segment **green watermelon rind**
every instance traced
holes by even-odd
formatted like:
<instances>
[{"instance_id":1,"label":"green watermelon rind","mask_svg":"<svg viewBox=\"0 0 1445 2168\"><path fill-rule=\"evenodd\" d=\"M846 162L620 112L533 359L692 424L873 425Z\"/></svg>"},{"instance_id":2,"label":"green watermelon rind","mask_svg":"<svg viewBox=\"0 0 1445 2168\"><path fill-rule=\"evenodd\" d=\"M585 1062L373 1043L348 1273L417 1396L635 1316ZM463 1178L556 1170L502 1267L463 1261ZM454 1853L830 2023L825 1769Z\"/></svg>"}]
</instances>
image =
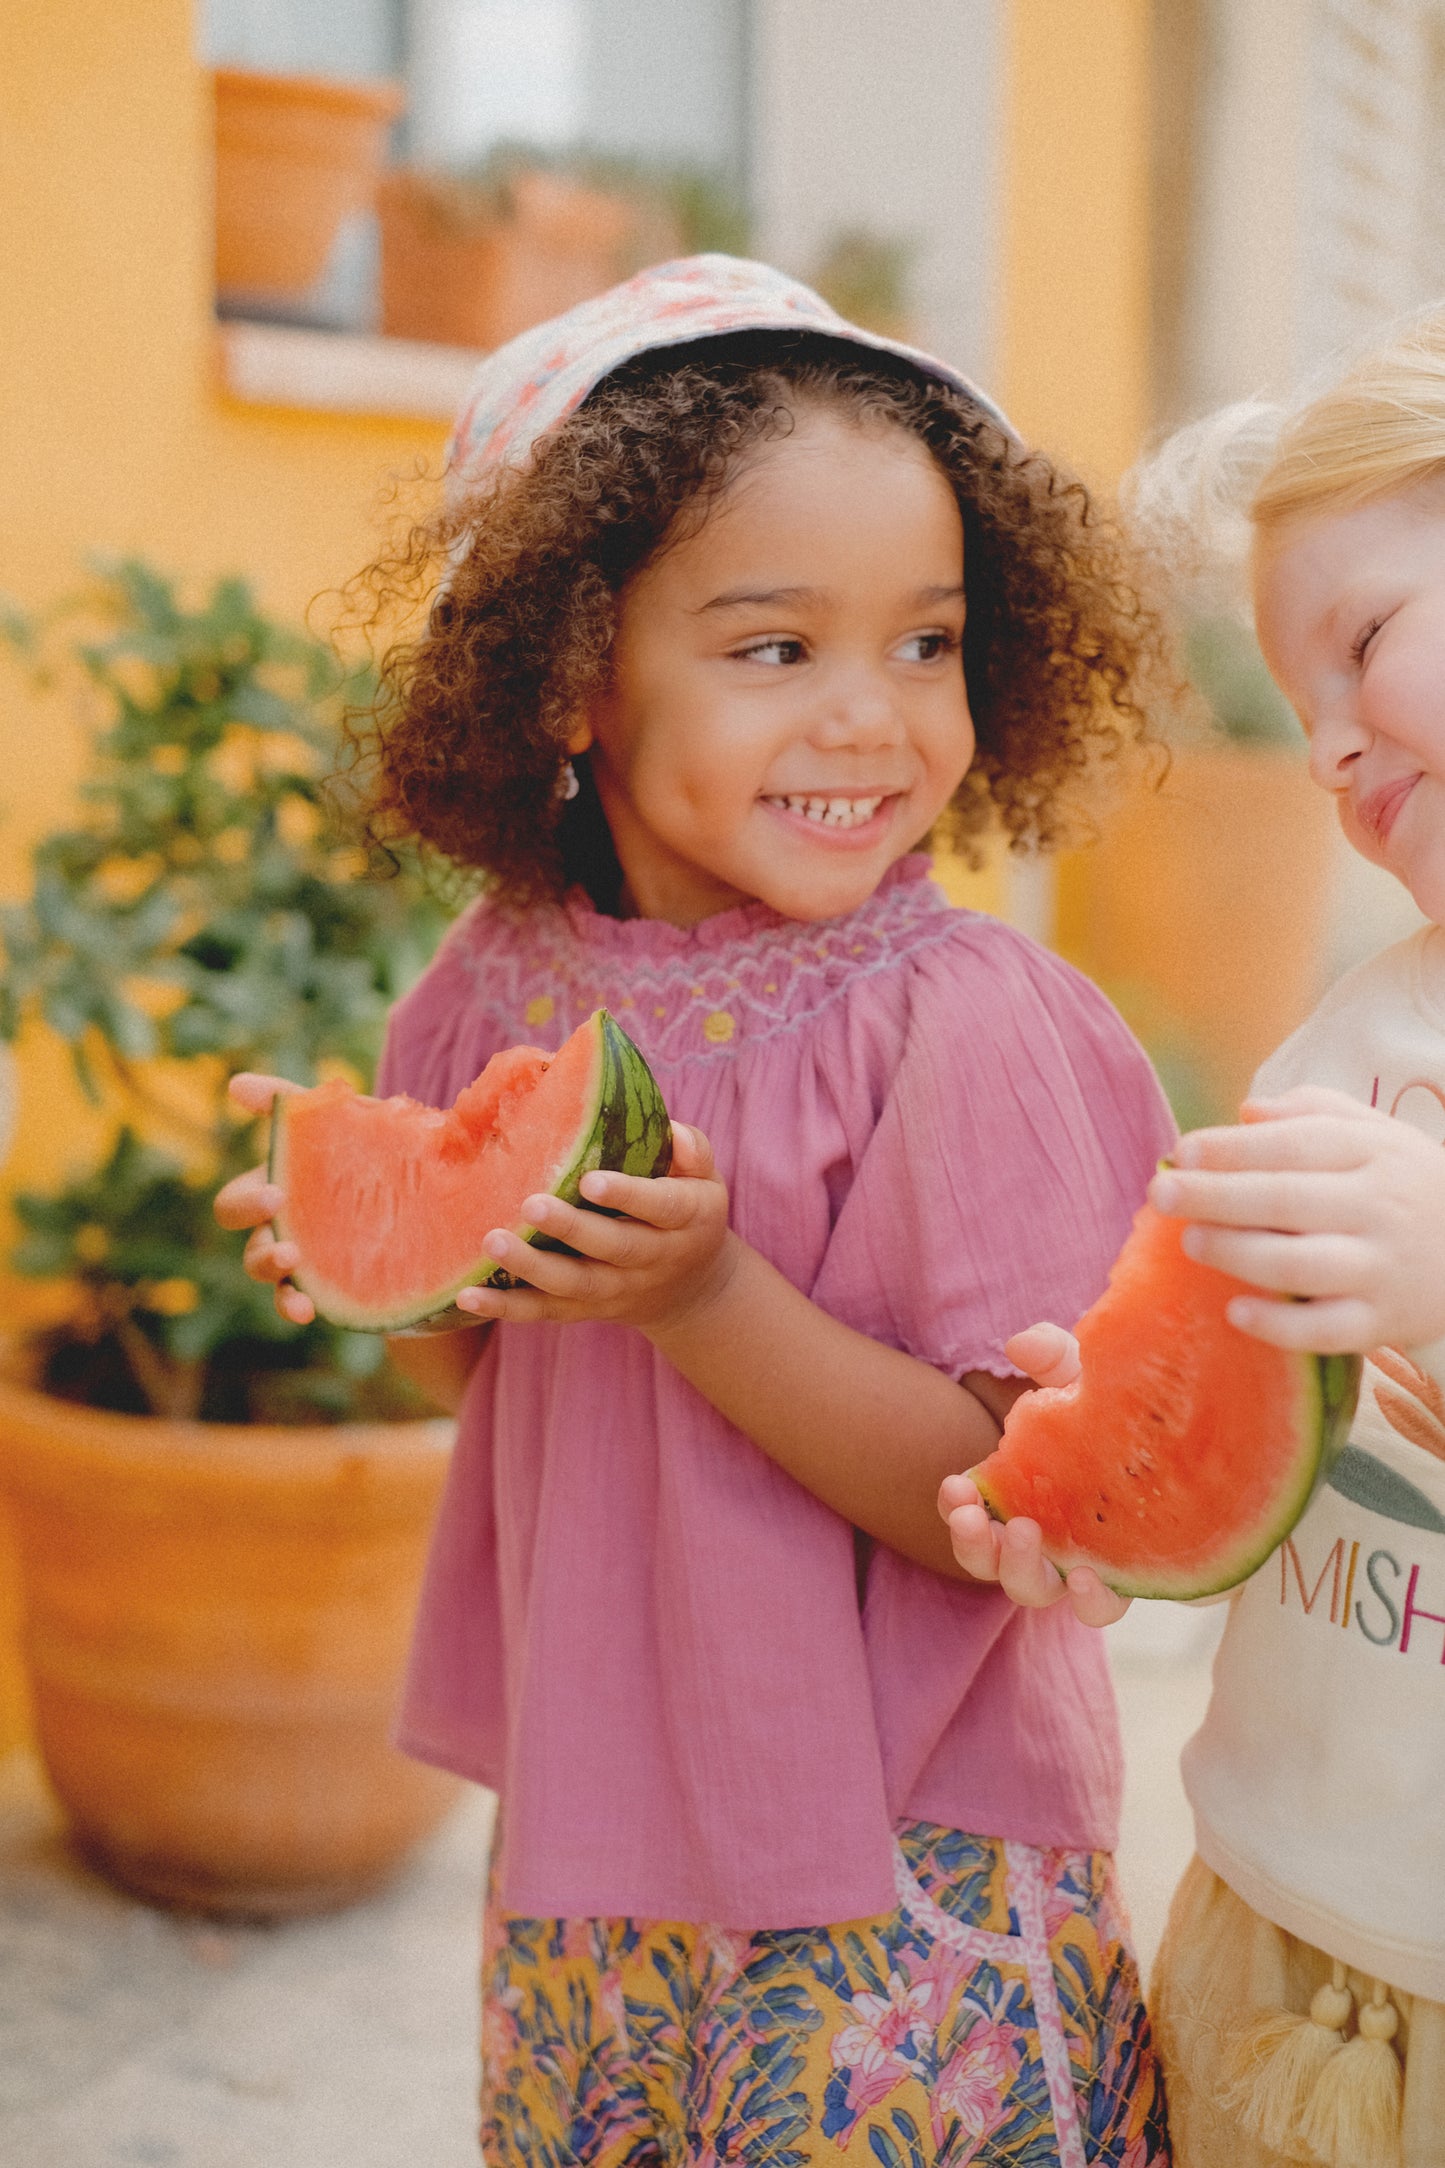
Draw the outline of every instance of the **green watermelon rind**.
<instances>
[{"instance_id":1,"label":"green watermelon rind","mask_svg":"<svg viewBox=\"0 0 1445 2168\"><path fill-rule=\"evenodd\" d=\"M580 1182L589 1171L614 1171L645 1178L666 1175L672 1160L672 1128L660 1089L641 1051L607 1009L598 1009L587 1022L601 1037L597 1090L589 1114L581 1126L574 1153L549 1192L563 1201L596 1211L580 1194ZM500 1265L482 1256L445 1287L431 1289L413 1305L375 1310L345 1303L327 1289L324 1308L300 1272L294 1282L317 1302L318 1313L342 1329L410 1337L450 1331L480 1322L473 1313L457 1308L454 1297L468 1286L494 1285L502 1289L516 1284ZM269 1179L285 1189L285 1099L280 1098L273 1116L268 1167ZM520 1222L510 1231L537 1248L565 1248L533 1226ZM272 1224L278 1240L288 1239L283 1215Z\"/></svg>"},{"instance_id":2,"label":"green watermelon rind","mask_svg":"<svg viewBox=\"0 0 1445 2168\"><path fill-rule=\"evenodd\" d=\"M1254 1575L1291 1533L1328 1479L1347 1443L1359 1393L1363 1364L1358 1355L1305 1355L1298 1358L1305 1369L1314 1408L1306 1408L1302 1424L1314 1441L1301 1452L1298 1484L1279 1500L1278 1510L1263 1524L1251 1528L1234 1554L1193 1576L1154 1569L1134 1575L1117 1568L1104 1568L1081 1548L1073 1555L1052 1560L1064 1572L1087 1563L1116 1594L1134 1599L1188 1601L1224 1594ZM988 1479L976 1480L981 1499L992 1518L1003 1522L1010 1517L989 1494Z\"/></svg>"}]
</instances>

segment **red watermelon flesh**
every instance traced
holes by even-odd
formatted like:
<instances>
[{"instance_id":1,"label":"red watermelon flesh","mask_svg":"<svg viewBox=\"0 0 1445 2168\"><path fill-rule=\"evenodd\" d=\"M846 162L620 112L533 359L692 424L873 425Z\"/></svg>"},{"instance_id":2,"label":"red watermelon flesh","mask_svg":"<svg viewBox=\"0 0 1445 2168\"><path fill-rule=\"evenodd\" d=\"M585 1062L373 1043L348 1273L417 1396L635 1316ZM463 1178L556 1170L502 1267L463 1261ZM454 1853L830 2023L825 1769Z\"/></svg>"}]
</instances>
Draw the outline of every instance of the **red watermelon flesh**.
<instances>
[{"instance_id":1,"label":"red watermelon flesh","mask_svg":"<svg viewBox=\"0 0 1445 2168\"><path fill-rule=\"evenodd\" d=\"M276 1224L279 1237L297 1244L302 1259L293 1277L325 1318L352 1329L392 1332L474 1323L453 1305L460 1288L506 1277L482 1250L493 1229L510 1229L527 1241L544 1241L521 1214L532 1195L546 1192L579 1202L581 1175L602 1167L647 1176L665 1173L671 1157L671 1132L662 1098L641 1053L606 1010L598 1010L552 1056L530 1046L500 1052L446 1111L398 1095L382 1101L337 1081L278 1099L273 1121L271 1173L286 1195Z\"/></svg>"},{"instance_id":2,"label":"red watermelon flesh","mask_svg":"<svg viewBox=\"0 0 1445 2168\"><path fill-rule=\"evenodd\" d=\"M1182 1599L1220 1592L1249 1577L1293 1528L1346 1442L1359 1385L1360 1362L1354 1357L1304 1355L1274 1348L1232 1327L1224 1312L1234 1295L1258 1291L1187 1256L1180 1246L1185 1224L1144 1207L1112 1271L1108 1288L1076 1326L1082 1368L1073 1384L1024 1394L1010 1411L999 1448L970 1472L989 1512L1002 1521L1025 1516L1039 1523L1045 1553L1062 1572L1086 1563L1120 1594Z\"/></svg>"}]
</instances>

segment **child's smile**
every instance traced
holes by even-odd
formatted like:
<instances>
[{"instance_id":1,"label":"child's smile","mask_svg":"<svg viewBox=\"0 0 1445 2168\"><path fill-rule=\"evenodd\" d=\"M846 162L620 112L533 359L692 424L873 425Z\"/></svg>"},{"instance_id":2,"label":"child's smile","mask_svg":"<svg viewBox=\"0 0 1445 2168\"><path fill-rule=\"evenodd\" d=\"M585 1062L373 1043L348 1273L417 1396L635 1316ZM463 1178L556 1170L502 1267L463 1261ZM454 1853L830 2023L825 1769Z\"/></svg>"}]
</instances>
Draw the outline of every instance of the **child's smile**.
<instances>
[{"instance_id":1,"label":"child's smile","mask_svg":"<svg viewBox=\"0 0 1445 2168\"><path fill-rule=\"evenodd\" d=\"M873 822L882 806L890 802L882 793L863 797L779 796L766 797L764 802L774 808L815 826L852 832Z\"/></svg>"},{"instance_id":2,"label":"child's smile","mask_svg":"<svg viewBox=\"0 0 1445 2168\"><path fill-rule=\"evenodd\" d=\"M890 865L926 836L966 772L975 749L961 654L964 614L962 519L950 485L921 444L893 426L862 427L823 410L803 410L790 434L765 444L748 460L701 528L665 550L624 592L610 688L579 727L573 749L587 744L634 910L686 926L744 899L761 899L792 918L818 920L846 914L868 898Z\"/></svg>"},{"instance_id":3,"label":"child's smile","mask_svg":"<svg viewBox=\"0 0 1445 2168\"><path fill-rule=\"evenodd\" d=\"M1345 510L1292 520L1265 535L1256 551L1256 617L1265 658L1305 724L1314 779L1336 796L1341 822L1355 849L1399 878L1429 919L1445 920L1445 494L1436 483Z\"/></svg>"}]
</instances>

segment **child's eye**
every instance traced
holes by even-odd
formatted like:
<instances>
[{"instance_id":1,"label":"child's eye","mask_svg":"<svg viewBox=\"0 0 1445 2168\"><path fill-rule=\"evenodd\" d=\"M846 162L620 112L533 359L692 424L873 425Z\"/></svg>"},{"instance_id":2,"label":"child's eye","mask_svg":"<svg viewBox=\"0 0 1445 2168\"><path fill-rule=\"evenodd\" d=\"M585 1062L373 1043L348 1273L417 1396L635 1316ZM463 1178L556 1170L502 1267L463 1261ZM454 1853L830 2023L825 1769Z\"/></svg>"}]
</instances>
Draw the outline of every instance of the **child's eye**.
<instances>
[{"instance_id":1,"label":"child's eye","mask_svg":"<svg viewBox=\"0 0 1445 2168\"><path fill-rule=\"evenodd\" d=\"M740 659L759 662L772 667L792 665L804 660L806 650L802 640L790 637L776 636L766 639L749 643L733 652Z\"/></svg>"},{"instance_id":2,"label":"child's eye","mask_svg":"<svg viewBox=\"0 0 1445 2168\"><path fill-rule=\"evenodd\" d=\"M1352 660L1357 667L1363 662L1365 655L1386 620L1382 617L1376 617L1369 622L1351 644L1350 652Z\"/></svg>"},{"instance_id":3,"label":"child's eye","mask_svg":"<svg viewBox=\"0 0 1445 2168\"><path fill-rule=\"evenodd\" d=\"M935 629L910 635L902 644L899 652L903 660L914 662L931 662L944 655L958 651L961 645L959 638L947 630Z\"/></svg>"}]
</instances>

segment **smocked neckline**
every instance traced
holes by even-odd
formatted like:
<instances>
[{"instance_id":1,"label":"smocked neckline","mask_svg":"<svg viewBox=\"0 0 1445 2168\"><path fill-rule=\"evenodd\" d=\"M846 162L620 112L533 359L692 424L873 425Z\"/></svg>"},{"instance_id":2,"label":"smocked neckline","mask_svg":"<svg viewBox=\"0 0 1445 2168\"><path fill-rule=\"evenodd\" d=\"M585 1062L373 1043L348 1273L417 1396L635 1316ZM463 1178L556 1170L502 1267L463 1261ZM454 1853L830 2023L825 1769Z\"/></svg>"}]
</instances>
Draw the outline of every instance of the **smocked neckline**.
<instances>
[{"instance_id":1,"label":"smocked neckline","mask_svg":"<svg viewBox=\"0 0 1445 2168\"><path fill-rule=\"evenodd\" d=\"M690 928L679 928L663 920L643 918L620 919L600 914L583 890L574 889L562 907L575 936L585 944L615 953L654 957L712 954L752 941L765 934L791 930L804 940L830 929L866 922L892 892L928 879L932 861L926 853L910 853L890 867L871 896L853 912L835 920L794 921L760 901L750 901L709 916ZM939 903L948 908L940 892Z\"/></svg>"}]
</instances>

